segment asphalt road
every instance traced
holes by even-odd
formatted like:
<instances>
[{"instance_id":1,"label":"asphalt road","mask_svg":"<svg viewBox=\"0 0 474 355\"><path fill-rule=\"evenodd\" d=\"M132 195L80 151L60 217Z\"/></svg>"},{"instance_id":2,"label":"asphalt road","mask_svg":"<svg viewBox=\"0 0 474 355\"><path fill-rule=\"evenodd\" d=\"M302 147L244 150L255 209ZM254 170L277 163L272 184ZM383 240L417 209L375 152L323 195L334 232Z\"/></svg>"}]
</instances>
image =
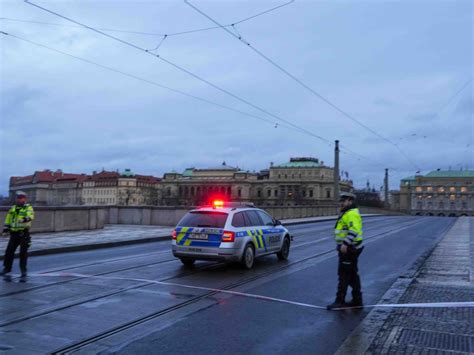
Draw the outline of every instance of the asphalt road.
<instances>
[{"instance_id":1,"label":"asphalt road","mask_svg":"<svg viewBox=\"0 0 474 355\"><path fill-rule=\"evenodd\" d=\"M34 257L30 258L29 269L31 273L58 272L55 277L32 275L25 284L16 280L0 283L0 350L9 353L36 353L76 351L86 353L108 352L123 353L263 353L307 353L330 354L335 352L352 330L356 327L369 311L329 311L216 292L208 289L223 289L322 306L333 301L335 295L337 259L332 236L334 222L290 226L294 238L288 262L281 262L273 255L259 259L252 270L247 271L235 265L199 261L193 269L187 269L171 256L169 241L83 252ZM395 280L409 268L424 253L432 248L456 219L437 217L379 217L366 219L364 225L365 249L360 258L360 268L365 304L375 304ZM208 288L204 289L183 288L177 284ZM152 281L161 281L173 284L157 284Z\"/></svg>"}]
</instances>

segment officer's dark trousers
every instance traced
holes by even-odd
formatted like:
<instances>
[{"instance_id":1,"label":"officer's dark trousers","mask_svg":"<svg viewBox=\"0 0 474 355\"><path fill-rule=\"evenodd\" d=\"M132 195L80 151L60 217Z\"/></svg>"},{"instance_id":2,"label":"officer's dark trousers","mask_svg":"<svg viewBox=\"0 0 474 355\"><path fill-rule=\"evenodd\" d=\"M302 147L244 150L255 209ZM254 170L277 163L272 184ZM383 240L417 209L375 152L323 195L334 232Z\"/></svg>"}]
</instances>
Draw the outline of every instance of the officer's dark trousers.
<instances>
[{"instance_id":1,"label":"officer's dark trousers","mask_svg":"<svg viewBox=\"0 0 474 355\"><path fill-rule=\"evenodd\" d=\"M339 277L338 284L337 293L336 298L341 302L343 302L346 296L348 286L352 287L352 295L353 299L361 299L361 285L360 278L358 274L358 258L364 248L356 249L350 247L345 254L339 252L338 277Z\"/></svg>"},{"instance_id":2,"label":"officer's dark trousers","mask_svg":"<svg viewBox=\"0 0 474 355\"><path fill-rule=\"evenodd\" d=\"M4 271L11 272L15 252L19 245L20 247L20 268L22 273L26 273L27 269L27 253L30 241L30 235L28 230L24 230L26 231L10 232L10 238L5 252L4 265Z\"/></svg>"}]
</instances>

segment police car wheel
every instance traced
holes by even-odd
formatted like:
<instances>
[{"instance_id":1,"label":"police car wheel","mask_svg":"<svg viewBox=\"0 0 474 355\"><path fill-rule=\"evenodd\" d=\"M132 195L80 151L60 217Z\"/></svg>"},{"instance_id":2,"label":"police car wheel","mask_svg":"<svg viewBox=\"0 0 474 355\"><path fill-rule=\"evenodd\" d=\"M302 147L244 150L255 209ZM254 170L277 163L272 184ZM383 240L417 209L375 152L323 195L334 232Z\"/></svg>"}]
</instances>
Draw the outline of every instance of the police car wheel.
<instances>
[{"instance_id":1,"label":"police car wheel","mask_svg":"<svg viewBox=\"0 0 474 355\"><path fill-rule=\"evenodd\" d=\"M278 259L281 260L287 260L289 255L290 247L290 243L288 238L285 238L281 249L277 254Z\"/></svg>"},{"instance_id":2,"label":"police car wheel","mask_svg":"<svg viewBox=\"0 0 474 355\"><path fill-rule=\"evenodd\" d=\"M195 259L185 258L180 258L181 262L186 266L190 267L191 265L192 267L195 262Z\"/></svg>"},{"instance_id":3,"label":"police car wheel","mask_svg":"<svg viewBox=\"0 0 474 355\"><path fill-rule=\"evenodd\" d=\"M242 259L242 265L247 269L251 269L253 265L255 256L254 255L254 249L251 244L247 244L244 251Z\"/></svg>"}]
</instances>

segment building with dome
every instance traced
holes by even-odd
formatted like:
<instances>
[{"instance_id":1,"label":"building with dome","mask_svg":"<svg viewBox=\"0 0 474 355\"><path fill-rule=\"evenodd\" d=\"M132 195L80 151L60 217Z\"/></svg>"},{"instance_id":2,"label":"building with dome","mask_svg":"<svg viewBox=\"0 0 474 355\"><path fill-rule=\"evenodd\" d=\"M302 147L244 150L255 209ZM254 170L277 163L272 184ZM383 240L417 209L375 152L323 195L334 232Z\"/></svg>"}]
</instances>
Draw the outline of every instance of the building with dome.
<instances>
[{"instance_id":1,"label":"building with dome","mask_svg":"<svg viewBox=\"0 0 474 355\"><path fill-rule=\"evenodd\" d=\"M334 201L334 168L327 166L317 158L307 157L294 157L288 162L277 165L271 163L269 168L256 172L245 171L228 165L224 162L219 166L207 168L190 168L181 173L173 172L164 174L163 178L160 184L161 194L161 204L170 206L179 205L196 206L210 203L214 199L222 199L232 201L252 202L261 206L279 206L312 205ZM352 191L352 182L348 178L340 182L341 191Z\"/></svg>"}]
</instances>

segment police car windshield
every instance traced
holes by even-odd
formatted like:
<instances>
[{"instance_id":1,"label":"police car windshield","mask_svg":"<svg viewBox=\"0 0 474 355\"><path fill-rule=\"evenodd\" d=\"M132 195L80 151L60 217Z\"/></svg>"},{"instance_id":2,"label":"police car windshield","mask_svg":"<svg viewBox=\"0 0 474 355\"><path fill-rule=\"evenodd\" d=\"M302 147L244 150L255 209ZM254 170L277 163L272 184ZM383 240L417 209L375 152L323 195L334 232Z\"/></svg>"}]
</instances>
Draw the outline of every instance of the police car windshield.
<instances>
[{"instance_id":1,"label":"police car windshield","mask_svg":"<svg viewBox=\"0 0 474 355\"><path fill-rule=\"evenodd\" d=\"M227 213L210 211L195 211L187 214L180 220L177 226L190 227L203 227L224 228L228 215Z\"/></svg>"}]
</instances>

